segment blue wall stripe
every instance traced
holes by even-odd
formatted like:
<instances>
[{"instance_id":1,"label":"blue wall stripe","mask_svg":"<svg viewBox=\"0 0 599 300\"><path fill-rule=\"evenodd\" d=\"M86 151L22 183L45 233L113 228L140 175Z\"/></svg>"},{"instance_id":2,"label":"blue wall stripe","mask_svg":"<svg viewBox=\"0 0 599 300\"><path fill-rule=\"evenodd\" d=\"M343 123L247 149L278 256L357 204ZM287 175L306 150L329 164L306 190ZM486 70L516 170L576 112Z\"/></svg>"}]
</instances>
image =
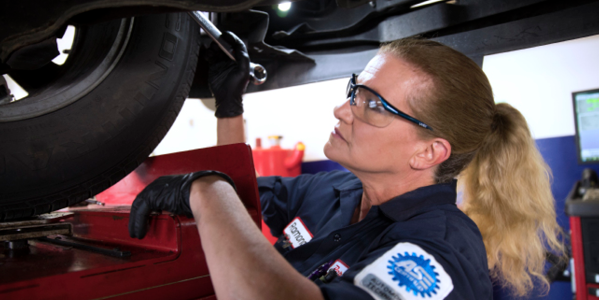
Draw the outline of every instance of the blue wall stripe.
<instances>
[{"instance_id":1,"label":"blue wall stripe","mask_svg":"<svg viewBox=\"0 0 599 300\"><path fill-rule=\"evenodd\" d=\"M340 170L345 171L349 171L336 162L329 160L322 160L320 161L303 162L301 166L302 174L315 174L319 172L326 171Z\"/></svg>"},{"instance_id":2,"label":"blue wall stripe","mask_svg":"<svg viewBox=\"0 0 599 300\"><path fill-rule=\"evenodd\" d=\"M599 173L599 163L587 165L579 165L577 157L577 150L575 136L566 136L562 137L550 138L536 140L537 146L540 152L552 171L553 175L552 190L556 203L556 210L558 222L566 231L570 230L568 218L564 212L565 199L576 181L580 180L582 172L585 168L591 168Z\"/></svg>"}]
</instances>

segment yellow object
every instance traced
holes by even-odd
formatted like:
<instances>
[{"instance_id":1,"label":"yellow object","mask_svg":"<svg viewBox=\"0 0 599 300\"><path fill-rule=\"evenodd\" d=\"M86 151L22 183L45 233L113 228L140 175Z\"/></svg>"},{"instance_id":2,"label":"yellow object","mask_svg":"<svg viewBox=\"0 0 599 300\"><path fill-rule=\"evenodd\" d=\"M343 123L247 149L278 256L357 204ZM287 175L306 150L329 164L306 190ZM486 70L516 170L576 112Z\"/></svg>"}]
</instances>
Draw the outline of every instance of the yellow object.
<instances>
[{"instance_id":1,"label":"yellow object","mask_svg":"<svg viewBox=\"0 0 599 300\"><path fill-rule=\"evenodd\" d=\"M305 150L305 146L302 142L298 142L296 145L296 149L300 151L304 151Z\"/></svg>"}]
</instances>

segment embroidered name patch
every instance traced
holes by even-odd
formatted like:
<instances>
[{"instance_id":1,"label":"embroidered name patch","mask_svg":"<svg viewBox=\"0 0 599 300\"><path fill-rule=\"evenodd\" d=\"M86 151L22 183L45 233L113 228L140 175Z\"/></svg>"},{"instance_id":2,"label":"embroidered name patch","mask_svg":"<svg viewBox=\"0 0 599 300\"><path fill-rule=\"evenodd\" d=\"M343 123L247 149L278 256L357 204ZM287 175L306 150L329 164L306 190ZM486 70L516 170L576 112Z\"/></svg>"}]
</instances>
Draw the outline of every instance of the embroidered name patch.
<instances>
[{"instance_id":1,"label":"embroidered name patch","mask_svg":"<svg viewBox=\"0 0 599 300\"><path fill-rule=\"evenodd\" d=\"M292 248L296 248L307 243L311 240L313 236L302 221L301 221L300 217L296 217L283 231L286 237L291 244Z\"/></svg>"},{"instance_id":2,"label":"embroidered name patch","mask_svg":"<svg viewBox=\"0 0 599 300\"><path fill-rule=\"evenodd\" d=\"M333 263L329 269L329 270L333 269L337 274L338 276L342 276L349 267L342 261L338 259Z\"/></svg>"},{"instance_id":3,"label":"embroidered name patch","mask_svg":"<svg viewBox=\"0 0 599 300\"><path fill-rule=\"evenodd\" d=\"M381 300L397 299L407 300L428 299L432 300L443 299L453 290L453 284L451 279L434 257L415 244L409 243L400 243L395 246L362 270L354 279L354 284L362 288L376 299Z\"/></svg>"}]
</instances>

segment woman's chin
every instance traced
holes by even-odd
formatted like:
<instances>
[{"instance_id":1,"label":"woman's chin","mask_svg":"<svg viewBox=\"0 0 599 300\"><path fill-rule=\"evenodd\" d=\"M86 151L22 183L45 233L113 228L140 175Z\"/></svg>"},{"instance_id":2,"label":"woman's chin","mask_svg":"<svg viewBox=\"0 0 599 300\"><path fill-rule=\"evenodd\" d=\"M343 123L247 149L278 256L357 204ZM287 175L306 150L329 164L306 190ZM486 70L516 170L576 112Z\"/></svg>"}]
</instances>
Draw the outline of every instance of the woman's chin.
<instances>
[{"instance_id":1,"label":"woman's chin","mask_svg":"<svg viewBox=\"0 0 599 300\"><path fill-rule=\"evenodd\" d=\"M326 157L330 160L333 160L332 156L331 158L331 153L335 152L333 148L335 147L332 145L330 139L324 146L323 150L325 157Z\"/></svg>"},{"instance_id":2,"label":"woman's chin","mask_svg":"<svg viewBox=\"0 0 599 300\"><path fill-rule=\"evenodd\" d=\"M325 145L323 150L324 154L329 160L334 161L341 164L343 160L343 156L340 149L333 144L332 144L330 140L325 144Z\"/></svg>"}]
</instances>

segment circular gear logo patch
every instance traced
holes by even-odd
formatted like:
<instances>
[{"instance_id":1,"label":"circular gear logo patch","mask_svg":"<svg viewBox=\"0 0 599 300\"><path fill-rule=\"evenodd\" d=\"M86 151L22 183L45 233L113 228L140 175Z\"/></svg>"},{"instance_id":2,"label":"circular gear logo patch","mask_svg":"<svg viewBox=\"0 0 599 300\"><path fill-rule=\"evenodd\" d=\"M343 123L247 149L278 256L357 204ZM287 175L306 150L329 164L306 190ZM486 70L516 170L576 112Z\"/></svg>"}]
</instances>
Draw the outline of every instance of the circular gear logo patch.
<instances>
[{"instance_id":1,"label":"circular gear logo patch","mask_svg":"<svg viewBox=\"0 0 599 300\"><path fill-rule=\"evenodd\" d=\"M390 260L388 262L389 275L392 275L392 280L397 282L400 287L405 287L408 292L412 292L416 297L419 293L424 299L425 295L432 298L432 294L436 294L439 287L439 282L438 278L439 274L434 271L435 267L430 265L430 259L425 259L423 255L419 256L415 253L410 254L406 251L403 256L400 252Z\"/></svg>"}]
</instances>

